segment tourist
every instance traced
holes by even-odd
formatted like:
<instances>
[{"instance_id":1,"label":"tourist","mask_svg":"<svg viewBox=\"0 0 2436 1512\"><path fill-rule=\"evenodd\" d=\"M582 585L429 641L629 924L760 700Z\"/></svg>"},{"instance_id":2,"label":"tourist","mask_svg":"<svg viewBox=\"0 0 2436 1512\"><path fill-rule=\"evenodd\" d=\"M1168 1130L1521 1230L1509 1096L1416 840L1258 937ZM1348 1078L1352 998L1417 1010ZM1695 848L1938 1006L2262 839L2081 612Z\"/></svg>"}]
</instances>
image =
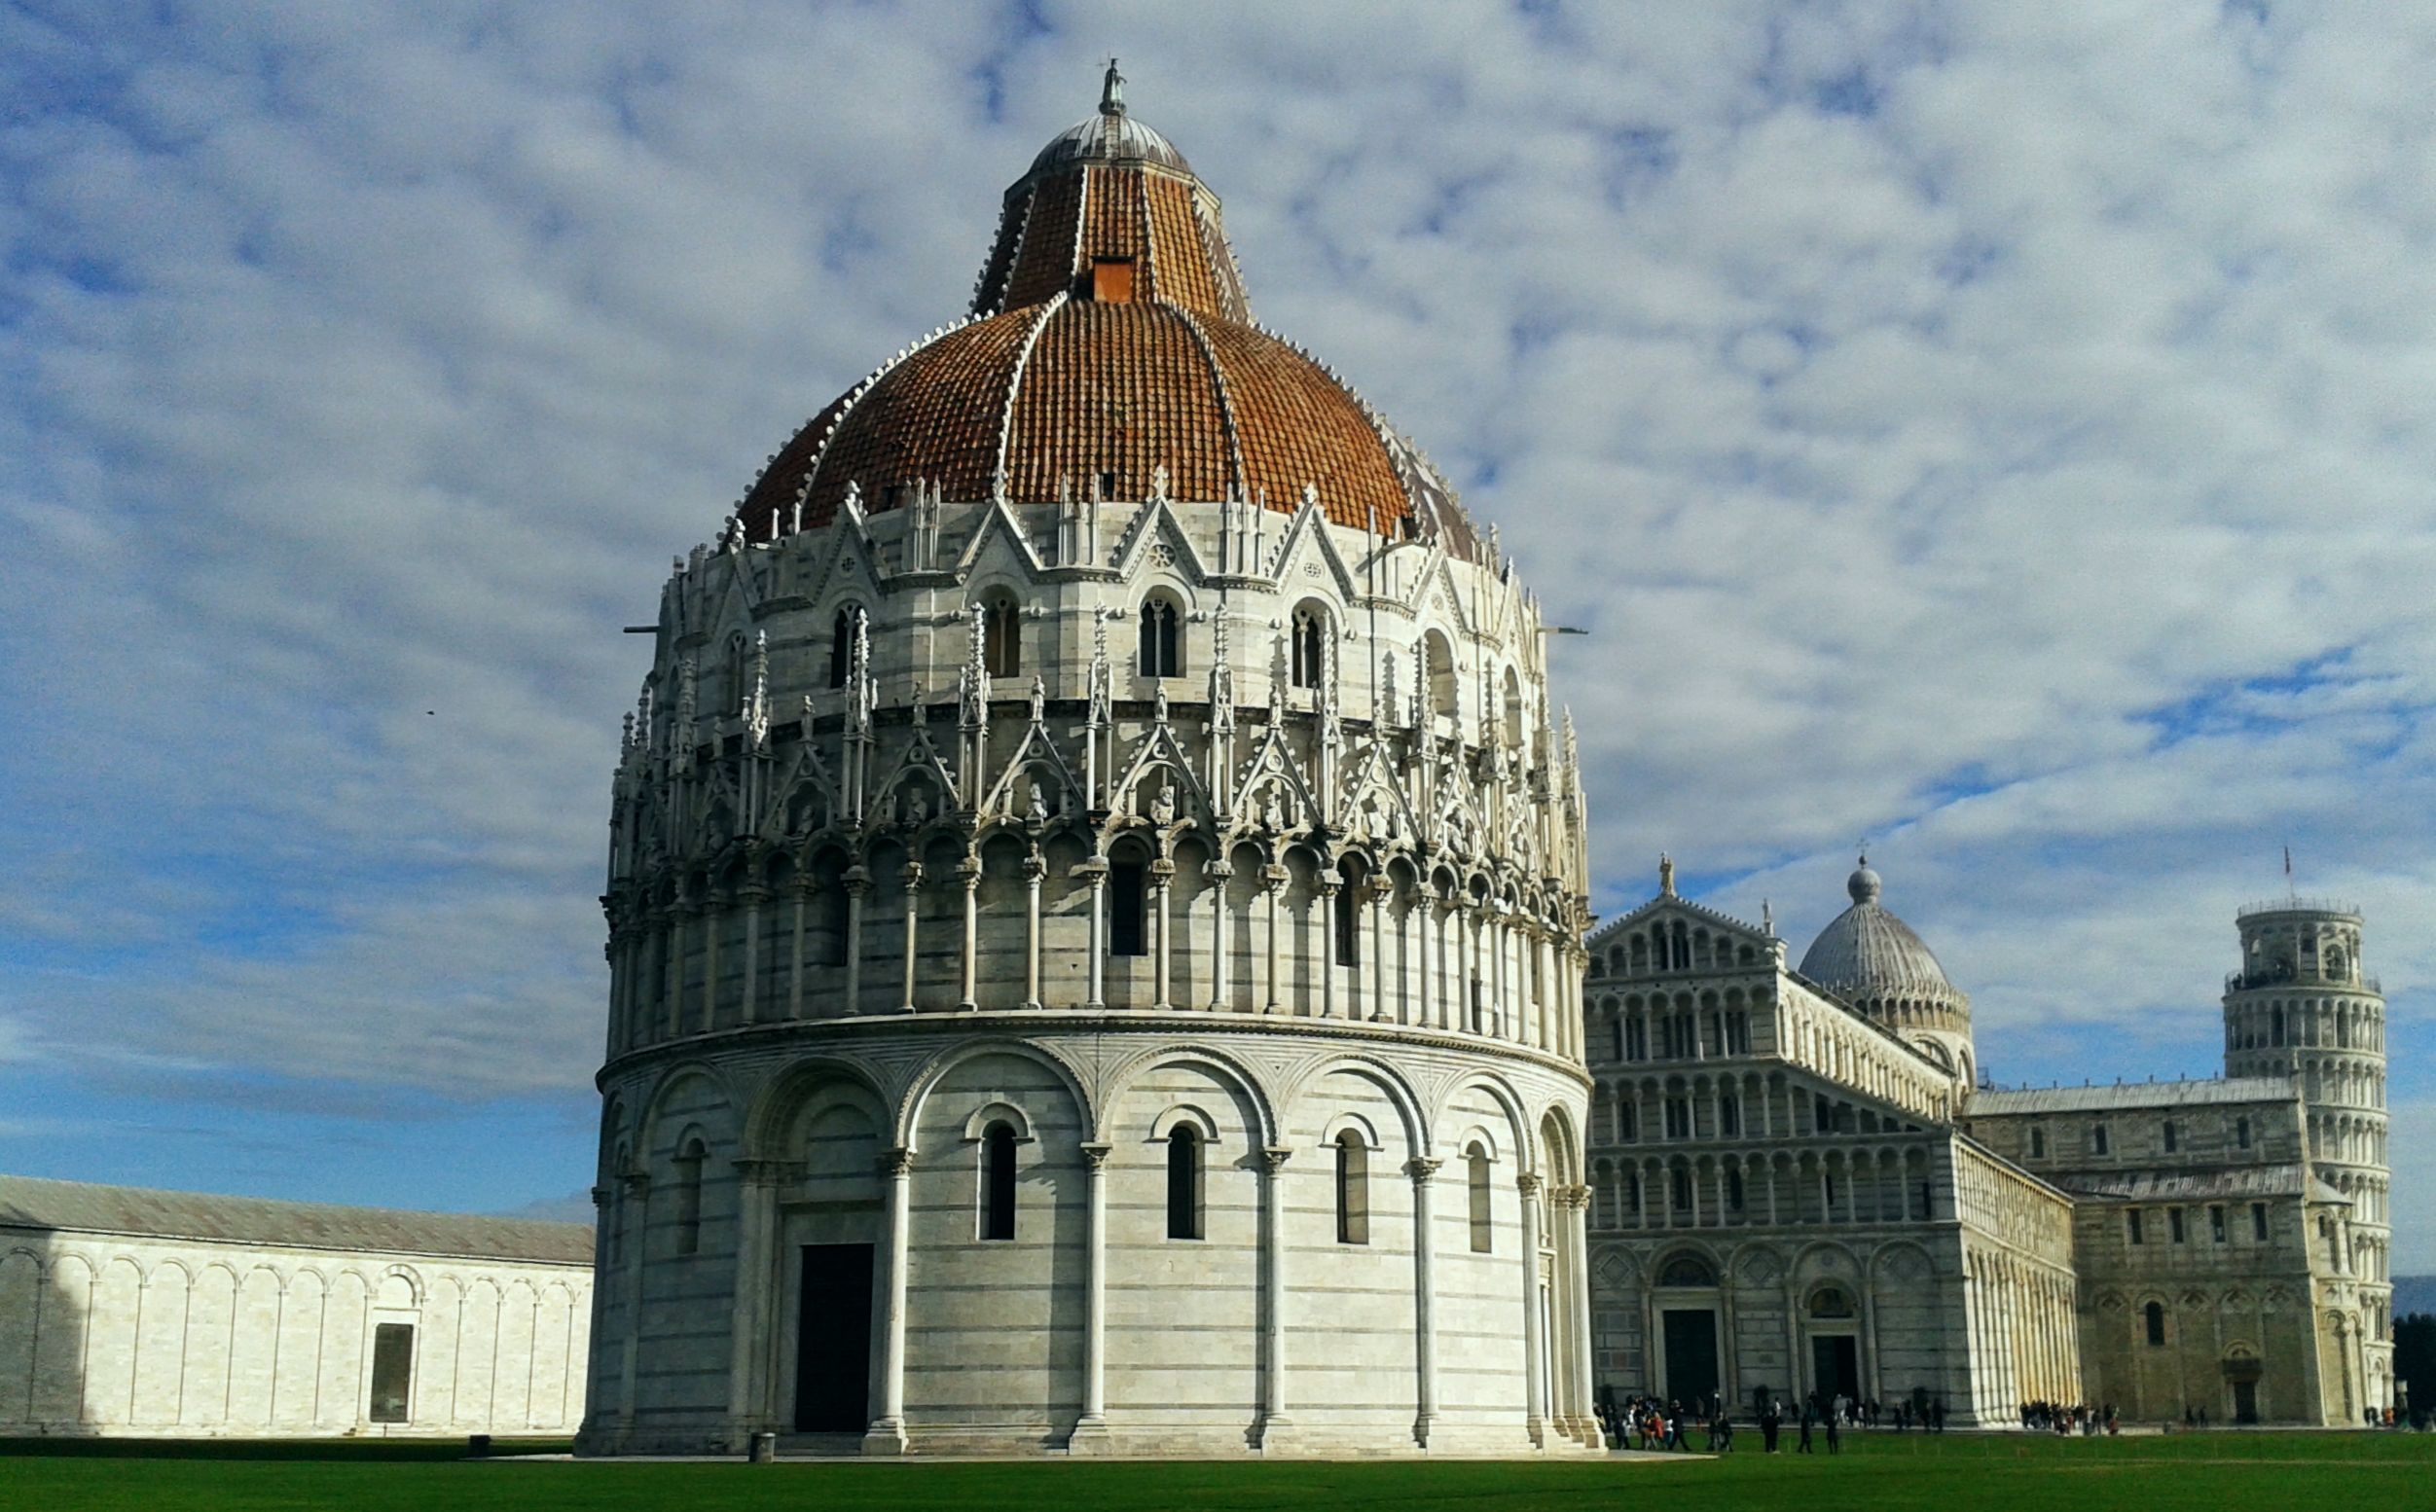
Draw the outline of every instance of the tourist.
<instances>
[{"instance_id":1,"label":"tourist","mask_svg":"<svg viewBox=\"0 0 2436 1512\"><path fill-rule=\"evenodd\" d=\"M1814 1416L1812 1399L1805 1397L1801 1402L1800 1422L1800 1435L1797 1452L1802 1454L1813 1454L1812 1432Z\"/></svg>"}]
</instances>

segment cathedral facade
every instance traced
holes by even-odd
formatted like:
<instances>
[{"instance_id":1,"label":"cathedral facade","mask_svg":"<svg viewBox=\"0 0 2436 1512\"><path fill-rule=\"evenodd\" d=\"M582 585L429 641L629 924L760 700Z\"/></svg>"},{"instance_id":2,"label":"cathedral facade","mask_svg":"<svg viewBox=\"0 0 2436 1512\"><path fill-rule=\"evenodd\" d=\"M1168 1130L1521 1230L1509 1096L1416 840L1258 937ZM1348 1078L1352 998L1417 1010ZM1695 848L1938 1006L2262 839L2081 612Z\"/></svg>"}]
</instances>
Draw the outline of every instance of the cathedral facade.
<instances>
[{"instance_id":1,"label":"cathedral facade","mask_svg":"<svg viewBox=\"0 0 2436 1512\"><path fill-rule=\"evenodd\" d=\"M1780 938L1675 896L1669 868L1655 898L1591 936L1585 1043L1595 1086L1591 1126L1593 1351L1601 1389L1696 1398L1834 1397L1943 1406L1957 1424L2016 1423L2025 1403L2114 1405L2128 1421L2352 1424L2392 1404L2382 996L2360 966L2361 916L2345 906L2291 900L2239 911L2240 960L2223 994L2226 1075L2211 1080L1998 1091L1980 1076L1968 1004L1926 944L1881 902L1882 882L1865 860L1848 882L1852 903L1790 968Z\"/></svg>"},{"instance_id":2,"label":"cathedral facade","mask_svg":"<svg viewBox=\"0 0 2436 1512\"><path fill-rule=\"evenodd\" d=\"M1100 111L1053 140L1009 190L967 313L912 342L814 416L775 456L714 540L677 562L661 598L653 664L616 773L606 907L613 981L600 1158L600 1261L586 1453L730 1451L763 1430L801 1450L1192 1453L1556 1451L1593 1442L1582 1038L1586 824L1571 736L1550 701L1535 600L1417 450L1317 359L1254 323L1215 197L1173 145L1130 115L1111 67Z\"/></svg>"}]
</instances>

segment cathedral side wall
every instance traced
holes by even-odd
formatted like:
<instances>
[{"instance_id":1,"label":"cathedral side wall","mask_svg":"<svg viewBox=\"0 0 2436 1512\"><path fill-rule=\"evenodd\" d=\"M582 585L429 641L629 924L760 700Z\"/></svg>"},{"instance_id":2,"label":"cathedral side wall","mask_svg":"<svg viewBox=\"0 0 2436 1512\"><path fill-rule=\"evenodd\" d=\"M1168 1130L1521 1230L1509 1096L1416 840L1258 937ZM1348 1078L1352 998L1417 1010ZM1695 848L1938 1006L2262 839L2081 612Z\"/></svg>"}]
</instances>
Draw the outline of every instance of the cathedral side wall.
<instances>
[{"instance_id":1,"label":"cathedral side wall","mask_svg":"<svg viewBox=\"0 0 2436 1512\"><path fill-rule=\"evenodd\" d=\"M589 1266L304 1249L0 1227L0 1434L129 1437L313 1437L362 1435L549 1434L573 1431L584 1412L592 1278ZM375 1332L383 1324L412 1328L406 1392L394 1411L375 1407Z\"/></svg>"}]
</instances>

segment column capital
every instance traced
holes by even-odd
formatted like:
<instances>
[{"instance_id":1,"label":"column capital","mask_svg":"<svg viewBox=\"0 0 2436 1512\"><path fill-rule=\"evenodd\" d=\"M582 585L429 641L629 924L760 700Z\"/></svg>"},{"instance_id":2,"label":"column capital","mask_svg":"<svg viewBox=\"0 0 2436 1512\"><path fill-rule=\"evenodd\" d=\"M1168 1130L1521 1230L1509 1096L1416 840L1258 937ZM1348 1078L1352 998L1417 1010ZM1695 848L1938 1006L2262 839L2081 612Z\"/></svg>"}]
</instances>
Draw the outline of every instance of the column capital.
<instances>
[{"instance_id":1,"label":"column capital","mask_svg":"<svg viewBox=\"0 0 2436 1512\"><path fill-rule=\"evenodd\" d=\"M1524 1172L1516 1176L1516 1186L1518 1191L1527 1198L1535 1196L1539 1193L1543 1185L1542 1178L1534 1173Z\"/></svg>"},{"instance_id":2,"label":"column capital","mask_svg":"<svg viewBox=\"0 0 2436 1512\"><path fill-rule=\"evenodd\" d=\"M1279 1172L1294 1152L1291 1146L1271 1145L1262 1147L1259 1153L1265 1169L1269 1174L1273 1175Z\"/></svg>"},{"instance_id":3,"label":"column capital","mask_svg":"<svg viewBox=\"0 0 2436 1512\"><path fill-rule=\"evenodd\" d=\"M1444 1163L1442 1159L1428 1157L1415 1157L1407 1162L1404 1170L1416 1187L1425 1185L1432 1179Z\"/></svg>"},{"instance_id":4,"label":"column capital","mask_svg":"<svg viewBox=\"0 0 2436 1512\"><path fill-rule=\"evenodd\" d=\"M909 1146L898 1146L885 1151L877 1158L880 1174L891 1177L900 1177L908 1175L913 1166L915 1151Z\"/></svg>"},{"instance_id":5,"label":"column capital","mask_svg":"<svg viewBox=\"0 0 2436 1512\"><path fill-rule=\"evenodd\" d=\"M764 1186L776 1184L785 1178L787 1163L779 1160L759 1158L740 1158L733 1161L732 1165L742 1182L749 1186Z\"/></svg>"},{"instance_id":6,"label":"column capital","mask_svg":"<svg viewBox=\"0 0 2436 1512\"><path fill-rule=\"evenodd\" d=\"M1112 1149L1112 1145L1105 1141L1083 1141L1077 1146L1092 1172L1100 1171Z\"/></svg>"}]
</instances>

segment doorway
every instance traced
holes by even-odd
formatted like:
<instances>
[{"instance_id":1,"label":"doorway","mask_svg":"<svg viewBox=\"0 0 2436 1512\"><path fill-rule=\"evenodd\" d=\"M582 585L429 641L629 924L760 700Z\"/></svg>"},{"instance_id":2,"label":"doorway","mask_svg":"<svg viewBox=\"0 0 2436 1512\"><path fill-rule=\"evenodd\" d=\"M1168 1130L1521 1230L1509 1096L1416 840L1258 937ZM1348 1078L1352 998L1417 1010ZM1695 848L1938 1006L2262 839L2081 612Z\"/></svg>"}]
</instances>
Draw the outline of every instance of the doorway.
<instances>
[{"instance_id":1,"label":"doorway","mask_svg":"<svg viewBox=\"0 0 2436 1512\"><path fill-rule=\"evenodd\" d=\"M1703 1402L1717 1392L1720 1382L1715 1312L1711 1310L1669 1310L1662 1313L1664 1340L1665 1392L1670 1399L1690 1407Z\"/></svg>"},{"instance_id":2,"label":"doorway","mask_svg":"<svg viewBox=\"0 0 2436 1512\"><path fill-rule=\"evenodd\" d=\"M806 1432L863 1432L868 1425L873 1287L873 1245L863 1243L803 1245L798 1311L795 1429Z\"/></svg>"},{"instance_id":3,"label":"doorway","mask_svg":"<svg viewBox=\"0 0 2436 1512\"><path fill-rule=\"evenodd\" d=\"M1855 1402L1861 1398L1857 1337L1850 1335L1814 1335L1811 1340L1813 1386L1822 1404L1830 1404L1837 1394Z\"/></svg>"},{"instance_id":4,"label":"doorway","mask_svg":"<svg viewBox=\"0 0 2436 1512\"><path fill-rule=\"evenodd\" d=\"M2241 1424L2254 1424L2259 1421L2257 1405L2257 1382L2250 1380L2237 1380L2233 1383L2233 1391L2236 1422Z\"/></svg>"}]
</instances>

